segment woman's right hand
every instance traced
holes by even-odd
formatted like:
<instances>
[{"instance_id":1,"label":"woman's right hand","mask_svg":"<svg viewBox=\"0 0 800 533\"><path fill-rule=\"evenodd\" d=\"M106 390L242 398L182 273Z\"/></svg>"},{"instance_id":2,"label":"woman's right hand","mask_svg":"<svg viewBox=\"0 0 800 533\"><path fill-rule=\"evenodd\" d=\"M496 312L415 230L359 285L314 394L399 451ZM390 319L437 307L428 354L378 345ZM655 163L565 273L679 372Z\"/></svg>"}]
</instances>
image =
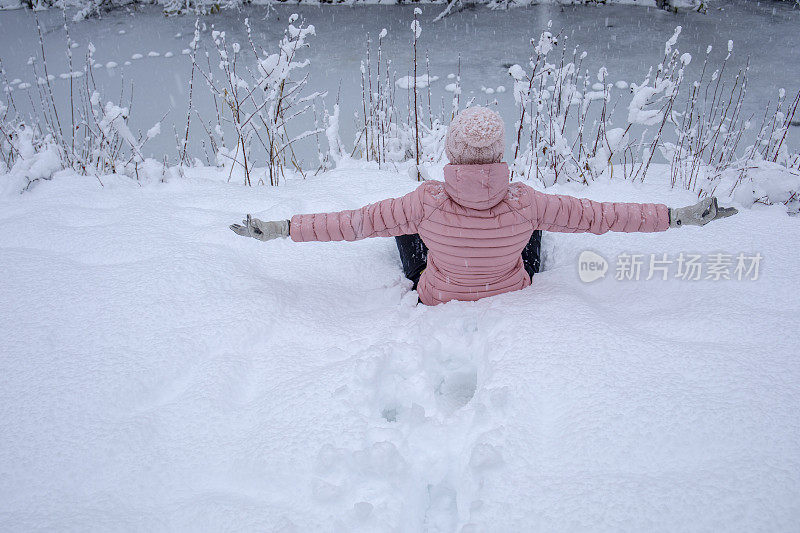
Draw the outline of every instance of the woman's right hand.
<instances>
[{"instance_id":1,"label":"woman's right hand","mask_svg":"<svg viewBox=\"0 0 800 533\"><path fill-rule=\"evenodd\" d=\"M230 229L239 235L247 237L251 237L259 240L266 241L278 238L286 238L289 236L290 224L288 220L276 221L262 221L248 214L242 222L242 225L236 224L229 225Z\"/></svg>"}]
</instances>

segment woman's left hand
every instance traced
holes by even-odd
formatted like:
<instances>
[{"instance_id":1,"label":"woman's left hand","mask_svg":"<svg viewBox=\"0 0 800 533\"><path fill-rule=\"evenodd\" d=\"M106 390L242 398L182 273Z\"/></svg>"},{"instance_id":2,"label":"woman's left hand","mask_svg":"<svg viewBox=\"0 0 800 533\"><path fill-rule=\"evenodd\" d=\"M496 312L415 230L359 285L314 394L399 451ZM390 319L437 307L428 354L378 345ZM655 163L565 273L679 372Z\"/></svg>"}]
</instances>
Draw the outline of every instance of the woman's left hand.
<instances>
[{"instance_id":1,"label":"woman's left hand","mask_svg":"<svg viewBox=\"0 0 800 533\"><path fill-rule=\"evenodd\" d=\"M718 202L716 197L709 197L691 206L680 208L669 208L670 227L679 227L685 225L693 225L702 226L714 220L731 216L737 214L738 210L732 207L731 208L719 207Z\"/></svg>"}]
</instances>

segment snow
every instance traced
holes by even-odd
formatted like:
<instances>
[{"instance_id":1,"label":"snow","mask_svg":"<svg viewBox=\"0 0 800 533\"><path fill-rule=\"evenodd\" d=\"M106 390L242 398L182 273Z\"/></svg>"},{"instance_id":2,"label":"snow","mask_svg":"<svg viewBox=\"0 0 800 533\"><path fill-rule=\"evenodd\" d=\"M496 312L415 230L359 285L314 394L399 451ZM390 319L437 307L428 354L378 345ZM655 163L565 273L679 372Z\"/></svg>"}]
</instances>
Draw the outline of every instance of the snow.
<instances>
[{"instance_id":1,"label":"snow","mask_svg":"<svg viewBox=\"0 0 800 533\"><path fill-rule=\"evenodd\" d=\"M660 234L544 234L544 271L524 290L477 302L423 307L405 279L391 238L347 243L261 242L236 236L226 228L249 213L269 221L297 213L352 208L413 190L416 176L441 180L441 165L392 163L407 158L407 145L390 146L386 169L349 158L361 99L355 65L363 64L364 34L379 35L399 88L410 89L411 21L419 16L419 55L430 52L430 74L417 79L418 88L430 87L434 107L444 93L488 93L506 122L509 145L519 100L526 96L532 36L540 52L565 42L578 48L588 91L570 105L606 99L622 120L609 123L589 164L600 178L587 186L561 182L546 191L606 200L653 201L679 206L695 203L696 194L669 187L669 168L653 163L644 182L625 182L608 157L640 134L627 131L625 119L654 126L665 117L658 99L672 89L646 73L662 59L662 45L675 31L676 17L655 10L568 6L456 13L428 26L443 6L416 13L414 6L346 9L277 5L274 10L252 5L197 19L199 35L247 43L241 18L252 17L254 42L267 46L259 64L242 58L241 69L278 81L288 67L274 46L294 10L318 28L291 26L287 35L318 34L295 64L308 70L310 89L330 94L312 123L301 123L288 134L319 132L323 154L298 152L312 170L306 179L291 176L278 187L242 187L232 162L237 145L218 148L221 169L198 166L204 132L190 135L189 167L162 167L183 140L191 63L187 57L166 62L134 51L196 50L194 17L166 17L155 5L105 12L102 18L71 25L70 32L97 58L94 68L123 65L118 75L94 75L99 90L87 93L97 129L120 146L119 175L81 176L63 168L64 154L38 129L20 124L11 141L19 155L10 166L0 159L0 436L0 531L65 530L452 531L791 531L800 518L800 363L795 355L800 319L797 216L788 216L784 205L800 187L800 175L785 165L755 159L732 199L723 197L742 178L738 170L727 170L713 183L724 204L740 207L739 215L701 228L684 228ZM779 87L796 88L800 74L789 66L796 57L800 11L734 0L717 14L680 13L681 39L670 39L691 82L704 64L691 56L710 52L708 77L717 78L730 36L738 42L724 73L735 72L752 56L744 116L758 116ZM578 277L578 257L585 251L613 262L621 254L760 254L764 259L758 280L616 280L613 266L591 284ZM39 82L27 59L39 53L28 11L0 13L1 41L17 52L0 57L14 90ZM84 76L80 60L68 65L61 11L41 11L50 72L56 72L56 106L68 103L65 80ZM214 117L216 111L196 71L194 101L199 118ZM445 127L434 121L422 142L442 146ZM555 130L551 150L571 154L569 138ZM134 85L133 98L114 105L123 83ZM28 94L15 101L28 124ZM224 126L210 121L208 128L221 138ZM447 72L448 83L429 85ZM254 168L254 184L267 169Z\"/></svg>"},{"instance_id":2,"label":"snow","mask_svg":"<svg viewBox=\"0 0 800 533\"><path fill-rule=\"evenodd\" d=\"M75 72L63 73L59 74L57 78L61 79L78 78L83 76L85 74L81 71L73 71Z\"/></svg>"},{"instance_id":3,"label":"snow","mask_svg":"<svg viewBox=\"0 0 800 533\"><path fill-rule=\"evenodd\" d=\"M439 76L432 76L430 77L426 74L416 77L416 84L418 89L428 87L432 83L438 80ZM398 88L405 89L411 89L414 85L414 76L405 76L397 79L395 83Z\"/></svg>"},{"instance_id":4,"label":"snow","mask_svg":"<svg viewBox=\"0 0 800 533\"><path fill-rule=\"evenodd\" d=\"M682 26L677 26L673 35L665 44L664 53L666 57L671 51L673 47L677 42L679 36L682 30Z\"/></svg>"},{"instance_id":5,"label":"snow","mask_svg":"<svg viewBox=\"0 0 800 533\"><path fill-rule=\"evenodd\" d=\"M654 97L664 90L663 88L645 85L639 86L633 85L631 88L633 95L629 106L628 122L635 124L641 124L651 126L661 122L663 116L663 110L658 108L644 108L651 102Z\"/></svg>"},{"instance_id":6,"label":"snow","mask_svg":"<svg viewBox=\"0 0 800 533\"><path fill-rule=\"evenodd\" d=\"M411 29L414 35L414 39L419 39L420 36L422 31L420 23L416 20L413 20L411 24ZM416 15L416 11L415 9L415 13Z\"/></svg>"},{"instance_id":7,"label":"snow","mask_svg":"<svg viewBox=\"0 0 800 533\"><path fill-rule=\"evenodd\" d=\"M161 133L161 122L157 123L147 131L146 136L147 139L151 139L155 137Z\"/></svg>"},{"instance_id":8,"label":"snow","mask_svg":"<svg viewBox=\"0 0 800 533\"><path fill-rule=\"evenodd\" d=\"M334 163L338 166L343 156L344 152L339 132L339 112L340 112L338 104L334 104L333 114L328 117L328 126L325 131L326 138L328 143L330 156Z\"/></svg>"},{"instance_id":9,"label":"snow","mask_svg":"<svg viewBox=\"0 0 800 533\"><path fill-rule=\"evenodd\" d=\"M509 67L509 75L513 77L517 81L523 80L526 76L524 69L520 65L516 64Z\"/></svg>"},{"instance_id":10,"label":"snow","mask_svg":"<svg viewBox=\"0 0 800 533\"><path fill-rule=\"evenodd\" d=\"M15 141L15 148L20 157L9 170L5 173L5 165L0 166L0 197L8 195L17 195L23 190L28 187L31 182L44 179L49 179L62 168L60 153L53 145L48 145L37 150L34 144L35 133L32 127L23 125L17 133Z\"/></svg>"},{"instance_id":11,"label":"snow","mask_svg":"<svg viewBox=\"0 0 800 533\"><path fill-rule=\"evenodd\" d=\"M796 356L799 313L798 220L776 208L750 209L702 228L682 228L658 234L545 234L544 269L527 289L472 303L421 306L404 278L391 238L347 243L262 242L235 236L227 227L248 212L269 221L302 212L351 208L412 190L417 184L403 175L349 162L338 169L274 188L231 185L221 170L187 168L185 179L169 171L166 184L104 175L102 181L65 172L23 194L0 195L0 329L4 337L0 365L0 473L0 530L22 531L45 529L74 530L446 531L599 530L662 531L793 530L800 499L800 361ZM577 277L577 255L588 248L610 260L622 253L759 253L764 257L759 280L618 281L611 275L587 285ZM548 191L608 200L655 201L684 206L697 200L691 192L669 189L667 169L656 166L645 182L597 181L588 187L565 183ZM426 169L440 179L441 166Z\"/></svg>"}]
</instances>

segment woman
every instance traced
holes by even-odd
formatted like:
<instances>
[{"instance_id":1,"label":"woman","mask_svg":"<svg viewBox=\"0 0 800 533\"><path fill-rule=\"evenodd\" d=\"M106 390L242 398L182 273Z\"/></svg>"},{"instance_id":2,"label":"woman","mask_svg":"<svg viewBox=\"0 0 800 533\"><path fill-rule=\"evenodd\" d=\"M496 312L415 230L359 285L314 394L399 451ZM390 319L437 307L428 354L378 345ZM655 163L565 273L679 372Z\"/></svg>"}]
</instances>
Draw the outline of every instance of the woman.
<instances>
[{"instance_id":1,"label":"woman","mask_svg":"<svg viewBox=\"0 0 800 533\"><path fill-rule=\"evenodd\" d=\"M709 198L689 207L672 209L662 204L619 203L601 202L539 192L522 183L510 183L508 166L501 162L504 149L504 124L498 114L486 108L472 107L460 112L450 125L446 140L446 154L450 162L444 169L444 182L426 181L414 191L400 198L384 200L358 209L333 213L294 215L291 220L266 222L247 216L244 225L229 226L237 234L264 240L289 237L296 242L317 241L357 240L370 237L410 236L397 239L405 275L415 282L421 303L433 305L453 300L471 301L527 287L539 265L537 231L604 233L608 231L637 232L656 232L683 225L700 225L735 214L736 208L718 208L716 198Z\"/></svg>"}]
</instances>

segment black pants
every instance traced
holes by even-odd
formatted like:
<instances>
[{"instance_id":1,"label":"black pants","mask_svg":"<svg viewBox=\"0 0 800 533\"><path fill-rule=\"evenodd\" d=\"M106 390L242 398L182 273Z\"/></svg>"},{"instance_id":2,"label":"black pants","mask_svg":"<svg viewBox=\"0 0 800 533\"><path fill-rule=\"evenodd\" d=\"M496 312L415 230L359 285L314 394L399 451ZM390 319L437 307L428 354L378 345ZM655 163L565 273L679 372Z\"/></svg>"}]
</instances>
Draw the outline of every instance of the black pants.
<instances>
[{"instance_id":1,"label":"black pants","mask_svg":"<svg viewBox=\"0 0 800 533\"><path fill-rule=\"evenodd\" d=\"M426 266L428 249L418 234L396 236L396 241L403 269L404 275L413 282L413 289L416 289L421 274ZM541 230L535 230L521 254L524 267L527 273L532 277L539 272L540 264Z\"/></svg>"}]
</instances>

